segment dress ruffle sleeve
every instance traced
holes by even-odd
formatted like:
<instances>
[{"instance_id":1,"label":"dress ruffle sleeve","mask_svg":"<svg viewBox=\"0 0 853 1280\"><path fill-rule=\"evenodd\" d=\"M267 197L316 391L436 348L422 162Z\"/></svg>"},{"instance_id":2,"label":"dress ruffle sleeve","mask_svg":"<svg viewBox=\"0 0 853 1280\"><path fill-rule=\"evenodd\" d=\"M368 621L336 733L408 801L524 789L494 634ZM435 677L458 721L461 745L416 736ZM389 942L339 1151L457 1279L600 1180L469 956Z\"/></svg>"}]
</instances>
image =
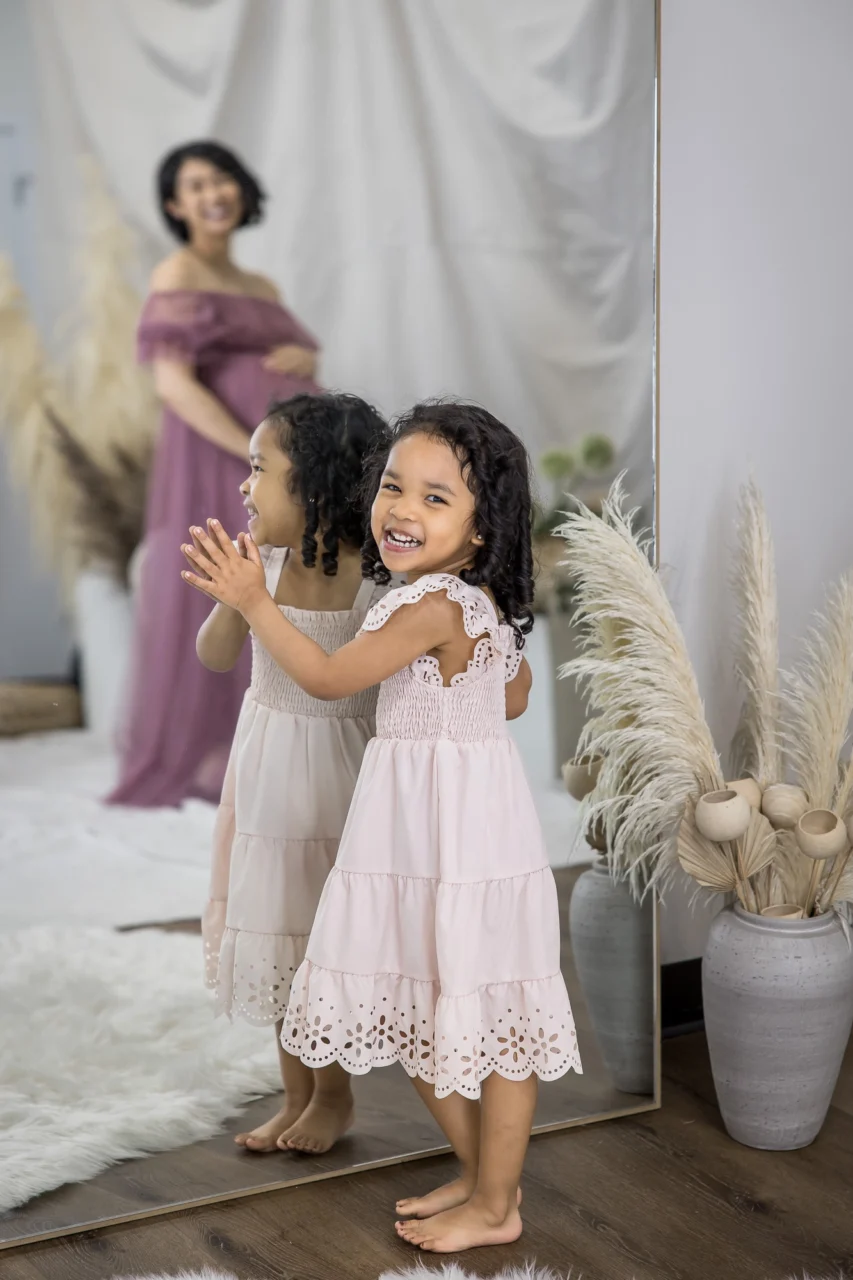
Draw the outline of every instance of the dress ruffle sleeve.
<instances>
[{"instance_id":1,"label":"dress ruffle sleeve","mask_svg":"<svg viewBox=\"0 0 853 1280\"><path fill-rule=\"evenodd\" d=\"M220 325L215 298L200 292L175 292L157 292L149 295L144 305L137 331L137 355L140 363L149 363L157 359L173 360L193 365L199 356L211 343Z\"/></svg>"}]
</instances>

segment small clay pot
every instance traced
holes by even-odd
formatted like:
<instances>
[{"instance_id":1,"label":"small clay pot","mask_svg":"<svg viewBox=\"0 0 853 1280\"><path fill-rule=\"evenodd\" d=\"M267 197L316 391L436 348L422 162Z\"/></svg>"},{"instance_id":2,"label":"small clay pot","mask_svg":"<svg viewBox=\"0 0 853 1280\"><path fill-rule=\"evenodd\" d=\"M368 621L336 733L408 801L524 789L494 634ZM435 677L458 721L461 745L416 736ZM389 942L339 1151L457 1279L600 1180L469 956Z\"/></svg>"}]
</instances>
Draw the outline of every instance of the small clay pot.
<instances>
[{"instance_id":1,"label":"small clay pot","mask_svg":"<svg viewBox=\"0 0 853 1280\"><path fill-rule=\"evenodd\" d=\"M804 813L808 811L808 798L802 788L787 784L770 784L763 792L761 807L762 812L768 819L775 830L793 830Z\"/></svg>"},{"instance_id":2,"label":"small clay pot","mask_svg":"<svg viewBox=\"0 0 853 1280\"><path fill-rule=\"evenodd\" d=\"M796 904L786 903L773 905L762 908L760 913L764 918L787 920L798 920L803 918L803 908Z\"/></svg>"},{"instance_id":3,"label":"small clay pot","mask_svg":"<svg viewBox=\"0 0 853 1280\"><path fill-rule=\"evenodd\" d=\"M562 766L562 776L567 791L576 801L581 801L595 788L601 769L603 759L599 756L587 757L579 756L571 759Z\"/></svg>"},{"instance_id":4,"label":"small clay pot","mask_svg":"<svg viewBox=\"0 0 853 1280\"><path fill-rule=\"evenodd\" d=\"M848 834L845 825L837 815L827 809L815 809L807 812L800 818L795 831L798 847L805 856L817 860L826 860L837 856L846 851L848 844Z\"/></svg>"},{"instance_id":5,"label":"small clay pot","mask_svg":"<svg viewBox=\"0 0 853 1280\"><path fill-rule=\"evenodd\" d=\"M757 781L750 777L740 779L726 783L726 788L735 791L746 799L752 809L760 810L762 802L762 791Z\"/></svg>"},{"instance_id":6,"label":"small clay pot","mask_svg":"<svg viewBox=\"0 0 853 1280\"><path fill-rule=\"evenodd\" d=\"M730 789L705 793L696 803L695 816L696 826L702 836L714 842L726 842L739 839L745 834L750 824L751 810L748 800L742 795Z\"/></svg>"}]
</instances>

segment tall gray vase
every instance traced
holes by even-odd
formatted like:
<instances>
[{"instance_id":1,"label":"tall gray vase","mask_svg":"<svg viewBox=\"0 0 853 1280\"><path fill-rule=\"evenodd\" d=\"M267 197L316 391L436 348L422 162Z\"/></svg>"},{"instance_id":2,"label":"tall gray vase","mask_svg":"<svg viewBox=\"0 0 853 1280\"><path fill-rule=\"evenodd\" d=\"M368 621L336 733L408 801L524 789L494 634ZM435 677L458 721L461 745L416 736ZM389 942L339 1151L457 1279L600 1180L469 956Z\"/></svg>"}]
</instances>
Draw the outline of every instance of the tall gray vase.
<instances>
[{"instance_id":1,"label":"tall gray vase","mask_svg":"<svg viewBox=\"0 0 853 1280\"><path fill-rule=\"evenodd\" d=\"M768 919L748 914L738 905L724 909L713 921L703 963L703 990L705 1025L719 1107L728 1133L743 1145L768 1150L790 1150L807 1146L816 1138L825 1120L853 1022L853 955L838 917L832 913L799 921Z\"/></svg>"},{"instance_id":2,"label":"tall gray vase","mask_svg":"<svg viewBox=\"0 0 853 1280\"><path fill-rule=\"evenodd\" d=\"M580 875L572 893L569 911L570 939L575 966L604 1062L616 1087L623 1092L645 1095L654 1093L654 918L652 901L637 905L626 884L612 880L605 859L597 856L591 868Z\"/></svg>"}]
</instances>

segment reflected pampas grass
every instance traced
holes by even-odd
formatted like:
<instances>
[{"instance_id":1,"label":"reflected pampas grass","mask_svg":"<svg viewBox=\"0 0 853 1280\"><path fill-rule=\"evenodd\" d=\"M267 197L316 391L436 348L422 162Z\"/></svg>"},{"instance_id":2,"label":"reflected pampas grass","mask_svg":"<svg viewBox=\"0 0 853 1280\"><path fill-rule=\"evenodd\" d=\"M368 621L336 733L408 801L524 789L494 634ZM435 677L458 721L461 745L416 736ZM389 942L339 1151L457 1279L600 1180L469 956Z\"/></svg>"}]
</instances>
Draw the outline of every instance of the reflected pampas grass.
<instances>
[{"instance_id":1,"label":"reflected pampas grass","mask_svg":"<svg viewBox=\"0 0 853 1280\"><path fill-rule=\"evenodd\" d=\"M12 479L28 496L28 513L37 551L58 574L65 599L70 601L76 576L87 564L98 562L125 578L130 554L141 536L146 476L159 416L150 376L135 361L135 334L142 301L131 279L137 263L136 245L93 159L84 158L86 235L76 264L79 281L78 303L62 327L70 339L65 372L51 368L9 260L0 257L0 420L8 446Z\"/></svg>"}]
</instances>

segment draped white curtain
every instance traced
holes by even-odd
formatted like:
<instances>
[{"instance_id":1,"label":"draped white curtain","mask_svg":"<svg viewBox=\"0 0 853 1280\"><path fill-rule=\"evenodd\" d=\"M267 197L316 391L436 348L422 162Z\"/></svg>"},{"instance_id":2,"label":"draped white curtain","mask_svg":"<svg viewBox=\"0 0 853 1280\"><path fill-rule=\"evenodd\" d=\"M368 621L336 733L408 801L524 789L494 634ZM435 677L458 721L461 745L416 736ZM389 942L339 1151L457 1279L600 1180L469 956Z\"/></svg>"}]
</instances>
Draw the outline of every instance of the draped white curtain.
<instances>
[{"instance_id":1,"label":"draped white curtain","mask_svg":"<svg viewBox=\"0 0 853 1280\"><path fill-rule=\"evenodd\" d=\"M392 413L427 395L456 394L480 400L522 433L533 453L591 430L604 431L636 452L651 473L652 272L654 0L73 0L30 0L42 118L39 251L53 308L67 296L71 255L79 231L77 153L89 149L99 160L123 210L142 235L146 268L169 247L153 197L153 173L164 151L193 137L213 136L233 146L259 174L269 194L268 218L240 235L240 261L271 275L323 345L326 385L361 392Z\"/></svg>"}]
</instances>

